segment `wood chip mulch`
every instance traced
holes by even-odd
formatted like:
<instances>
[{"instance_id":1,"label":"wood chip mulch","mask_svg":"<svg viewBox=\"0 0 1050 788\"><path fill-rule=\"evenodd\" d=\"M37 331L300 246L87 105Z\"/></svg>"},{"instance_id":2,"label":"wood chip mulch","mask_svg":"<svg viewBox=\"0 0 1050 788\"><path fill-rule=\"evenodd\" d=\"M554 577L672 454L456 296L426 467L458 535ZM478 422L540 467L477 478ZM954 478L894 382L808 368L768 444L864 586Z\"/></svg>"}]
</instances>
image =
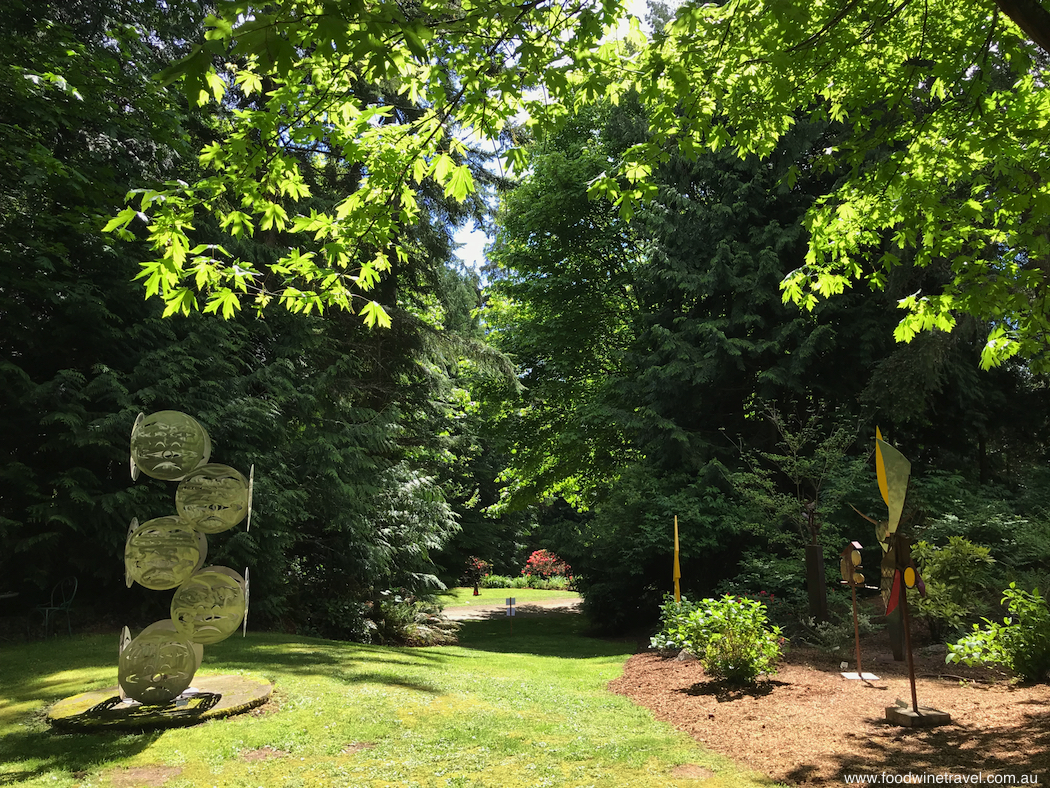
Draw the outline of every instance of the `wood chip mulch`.
<instances>
[{"instance_id":1,"label":"wood chip mulch","mask_svg":"<svg viewBox=\"0 0 1050 788\"><path fill-rule=\"evenodd\" d=\"M844 785L847 775L879 775L877 784L941 784L956 782L1026 785L1050 782L1050 685L1021 685L999 670L945 664L943 649L924 649L915 655L918 705L950 713L951 724L934 728L908 728L886 723L885 708L899 699L910 705L911 692L906 662L894 662L887 642L876 636L863 643L863 670L880 678L869 682L842 678L841 661L849 660L848 672L857 670L852 654L832 657L814 649L790 649L778 672L748 689L731 688L707 678L697 661L680 661L652 652L638 653L627 662L623 676L609 684L610 689L651 710L656 717L685 732L707 748L729 757L742 767L789 785Z\"/></svg>"}]
</instances>

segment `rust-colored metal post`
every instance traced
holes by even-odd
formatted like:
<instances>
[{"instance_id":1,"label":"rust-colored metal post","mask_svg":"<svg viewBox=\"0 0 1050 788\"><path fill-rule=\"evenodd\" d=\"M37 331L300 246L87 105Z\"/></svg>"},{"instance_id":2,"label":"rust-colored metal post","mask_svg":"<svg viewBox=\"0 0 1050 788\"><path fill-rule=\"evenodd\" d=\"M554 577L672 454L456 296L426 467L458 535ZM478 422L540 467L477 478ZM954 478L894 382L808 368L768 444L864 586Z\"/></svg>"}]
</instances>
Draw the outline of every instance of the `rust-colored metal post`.
<instances>
[{"instance_id":1,"label":"rust-colored metal post","mask_svg":"<svg viewBox=\"0 0 1050 788\"><path fill-rule=\"evenodd\" d=\"M911 710L919 713L919 702L916 696L916 661L911 655L911 624L908 618L908 585L907 572L916 572L910 568L911 560L911 554L907 540L901 534L897 534L895 538L897 543L897 563L900 572L901 616L901 624L904 628L904 649L908 658L908 680L911 684Z\"/></svg>"},{"instance_id":2,"label":"rust-colored metal post","mask_svg":"<svg viewBox=\"0 0 1050 788\"><path fill-rule=\"evenodd\" d=\"M861 662L861 653L859 635L859 625L857 603L856 584L850 584L852 594L853 616L855 632L855 642L857 669L858 678L864 679L864 675Z\"/></svg>"}]
</instances>

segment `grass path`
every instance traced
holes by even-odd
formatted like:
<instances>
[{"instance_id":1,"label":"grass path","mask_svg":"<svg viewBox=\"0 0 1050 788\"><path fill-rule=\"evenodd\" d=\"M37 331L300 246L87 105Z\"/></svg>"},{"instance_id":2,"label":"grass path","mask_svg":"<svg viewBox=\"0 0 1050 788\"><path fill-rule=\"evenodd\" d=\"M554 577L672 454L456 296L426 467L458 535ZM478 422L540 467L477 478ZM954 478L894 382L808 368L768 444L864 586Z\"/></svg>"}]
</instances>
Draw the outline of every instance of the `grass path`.
<instances>
[{"instance_id":1,"label":"grass path","mask_svg":"<svg viewBox=\"0 0 1050 788\"><path fill-rule=\"evenodd\" d=\"M478 597L473 595L473 589L468 587L452 588L439 596L446 608L452 608L468 606L481 606L504 605L506 598L511 597L516 599L518 605L545 601L580 599L580 595L576 592L564 590L546 590L526 588L521 589L505 588L480 588Z\"/></svg>"},{"instance_id":2,"label":"grass path","mask_svg":"<svg viewBox=\"0 0 1050 788\"><path fill-rule=\"evenodd\" d=\"M619 675L631 648L623 644L583 637L581 616L561 615L516 621L511 636L504 620L465 623L460 646L410 649L358 645L273 634L234 637L207 649L201 673L246 673L276 682L275 702L256 716L250 714L187 728L147 733L55 734L42 719L46 705L66 696L115 684L116 637L90 636L0 647L0 785L49 786L60 788L151 784L174 788L225 786L232 788L357 788L506 788L510 786L587 786L617 788L699 785L702 780L672 776L676 766L692 764L715 773L704 788L758 785L725 760L700 749L691 739L654 720L649 712L604 689L607 682Z\"/></svg>"}]
</instances>

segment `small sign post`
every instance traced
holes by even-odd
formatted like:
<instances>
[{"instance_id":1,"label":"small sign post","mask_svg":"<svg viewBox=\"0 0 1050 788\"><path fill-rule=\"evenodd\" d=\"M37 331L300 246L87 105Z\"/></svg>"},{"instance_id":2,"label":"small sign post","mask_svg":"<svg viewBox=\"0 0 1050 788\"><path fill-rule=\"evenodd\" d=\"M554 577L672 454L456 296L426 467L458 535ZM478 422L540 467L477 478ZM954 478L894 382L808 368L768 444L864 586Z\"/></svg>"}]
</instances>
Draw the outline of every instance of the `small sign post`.
<instances>
[{"instance_id":1,"label":"small sign post","mask_svg":"<svg viewBox=\"0 0 1050 788\"><path fill-rule=\"evenodd\" d=\"M516 598L512 597L508 597L506 600L506 615L511 618L510 629L511 635L513 631L513 618L516 614Z\"/></svg>"}]
</instances>

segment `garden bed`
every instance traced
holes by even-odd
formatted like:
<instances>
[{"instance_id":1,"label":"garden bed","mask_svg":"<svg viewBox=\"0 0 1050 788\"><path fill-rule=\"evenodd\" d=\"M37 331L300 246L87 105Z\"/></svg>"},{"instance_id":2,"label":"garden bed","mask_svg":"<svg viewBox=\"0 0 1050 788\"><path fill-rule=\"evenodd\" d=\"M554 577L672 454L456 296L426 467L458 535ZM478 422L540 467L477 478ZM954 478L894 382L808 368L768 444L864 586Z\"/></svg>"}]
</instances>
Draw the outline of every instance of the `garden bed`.
<instances>
[{"instance_id":1,"label":"garden bed","mask_svg":"<svg viewBox=\"0 0 1050 788\"><path fill-rule=\"evenodd\" d=\"M918 704L951 713L951 725L927 729L896 727L885 722L885 708L900 700L911 702L906 662L894 662L884 633L865 639L862 657L864 670L881 677L869 683L842 678L840 662L849 659L849 671L857 670L852 653L833 657L814 649L791 648L776 675L760 679L754 688L738 690L708 679L697 661L679 661L648 650L629 659L622 677L610 683L610 690L625 695L707 747L773 779L790 784L845 784L845 775L883 774L900 785L907 775L949 774L971 779L976 775L1014 775L1018 786L1036 778L1044 785L1050 776L1050 686L1016 684L1002 671L945 664L943 647L919 649L916 658Z\"/></svg>"}]
</instances>

